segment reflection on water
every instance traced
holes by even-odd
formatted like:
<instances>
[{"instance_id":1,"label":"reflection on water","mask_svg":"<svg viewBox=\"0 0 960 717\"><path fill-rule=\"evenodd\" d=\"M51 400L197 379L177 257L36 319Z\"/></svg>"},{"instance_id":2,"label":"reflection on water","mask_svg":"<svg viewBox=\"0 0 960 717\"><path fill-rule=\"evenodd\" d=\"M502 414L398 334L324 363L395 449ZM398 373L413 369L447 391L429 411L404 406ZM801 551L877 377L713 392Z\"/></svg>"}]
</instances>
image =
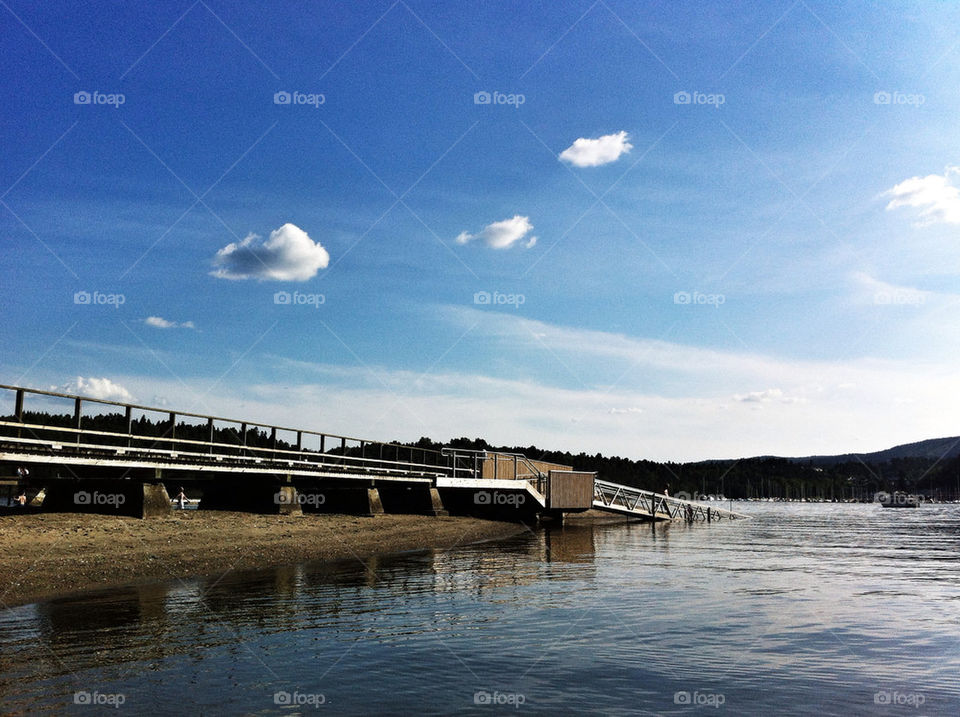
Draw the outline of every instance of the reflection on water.
<instances>
[{"instance_id":1,"label":"reflection on water","mask_svg":"<svg viewBox=\"0 0 960 717\"><path fill-rule=\"evenodd\" d=\"M755 520L711 525L579 524L521 535L501 543L321 565L305 565L93 592L0 612L0 687L6 713L40 709L94 713L108 708L73 704L75 694L123 695L125 710L167 713L292 713L315 710L308 697L339 713L502 711L521 700L526 712L592 711L605 714L680 713L722 701L724 708L750 714L958 713L960 705L960 506L928 506L915 511L888 511L865 505L746 504L737 509L756 514ZM301 706L276 704L299 699Z\"/></svg>"}]
</instances>

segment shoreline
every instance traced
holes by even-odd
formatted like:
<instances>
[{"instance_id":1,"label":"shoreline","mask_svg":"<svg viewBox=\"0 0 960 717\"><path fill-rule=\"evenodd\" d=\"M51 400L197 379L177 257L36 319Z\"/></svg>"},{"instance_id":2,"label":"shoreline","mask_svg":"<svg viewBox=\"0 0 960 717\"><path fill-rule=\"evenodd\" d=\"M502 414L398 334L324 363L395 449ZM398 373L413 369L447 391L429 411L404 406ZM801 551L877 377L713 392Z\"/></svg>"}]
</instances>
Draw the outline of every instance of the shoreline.
<instances>
[{"instance_id":1,"label":"shoreline","mask_svg":"<svg viewBox=\"0 0 960 717\"><path fill-rule=\"evenodd\" d=\"M144 519L90 514L46 513L0 516L0 606L13 607L93 589L116 587L142 581L191 578L233 571L252 570L306 562L325 562L423 550L449 548L510 537L526 530L521 524L472 518L390 514L372 517L332 514L306 514L302 516L264 515L234 512L179 510L170 518Z\"/></svg>"}]
</instances>

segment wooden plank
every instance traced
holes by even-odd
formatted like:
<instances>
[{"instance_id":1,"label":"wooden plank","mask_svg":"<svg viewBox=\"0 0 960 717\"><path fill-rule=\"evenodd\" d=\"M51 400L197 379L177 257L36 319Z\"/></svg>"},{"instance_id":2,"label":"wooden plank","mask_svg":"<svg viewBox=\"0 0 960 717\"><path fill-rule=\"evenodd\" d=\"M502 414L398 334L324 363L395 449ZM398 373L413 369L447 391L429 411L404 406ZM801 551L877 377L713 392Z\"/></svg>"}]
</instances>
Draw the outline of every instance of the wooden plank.
<instances>
[{"instance_id":1,"label":"wooden plank","mask_svg":"<svg viewBox=\"0 0 960 717\"><path fill-rule=\"evenodd\" d=\"M548 476L548 504L550 509L563 510L573 510L586 509L592 506L593 500L595 473L554 470L550 470Z\"/></svg>"}]
</instances>

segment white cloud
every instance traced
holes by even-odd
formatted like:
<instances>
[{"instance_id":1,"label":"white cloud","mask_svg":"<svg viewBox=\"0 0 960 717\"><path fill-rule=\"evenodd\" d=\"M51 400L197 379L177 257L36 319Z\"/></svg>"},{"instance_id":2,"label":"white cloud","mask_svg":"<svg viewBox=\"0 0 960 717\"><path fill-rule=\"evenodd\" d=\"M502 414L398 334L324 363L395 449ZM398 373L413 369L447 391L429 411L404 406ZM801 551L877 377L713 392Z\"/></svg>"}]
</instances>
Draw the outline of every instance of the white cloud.
<instances>
[{"instance_id":1,"label":"white cloud","mask_svg":"<svg viewBox=\"0 0 960 717\"><path fill-rule=\"evenodd\" d=\"M960 167L948 165L943 175L934 174L923 177L915 176L900 182L881 196L891 197L886 209L891 210L903 207L919 208L920 226L937 223L960 224L960 189L952 184L951 177L960 173Z\"/></svg>"},{"instance_id":2,"label":"white cloud","mask_svg":"<svg viewBox=\"0 0 960 717\"><path fill-rule=\"evenodd\" d=\"M86 378L78 376L76 380L59 387L59 392L81 395L96 399L123 402L133 402L133 395L123 386L114 382L107 378Z\"/></svg>"},{"instance_id":3,"label":"white cloud","mask_svg":"<svg viewBox=\"0 0 960 717\"><path fill-rule=\"evenodd\" d=\"M327 267L329 263L329 254L319 242L314 242L305 231L292 224L288 223L271 232L268 240L261 242L259 236L251 233L242 242L232 242L218 251L214 260L215 270L211 273L214 277L229 279L247 279L289 281L305 281L315 276L318 270Z\"/></svg>"},{"instance_id":4,"label":"white cloud","mask_svg":"<svg viewBox=\"0 0 960 717\"><path fill-rule=\"evenodd\" d=\"M633 147L628 141L628 135L626 131L621 131L616 133L592 139L584 138L579 138L559 155L559 159L578 167L592 167L599 166L613 162L630 151Z\"/></svg>"},{"instance_id":5,"label":"white cloud","mask_svg":"<svg viewBox=\"0 0 960 717\"><path fill-rule=\"evenodd\" d=\"M813 455L876 450L915 440L955 434L960 421L960 375L953 354L939 359L849 357L817 360L730 349L715 349L545 323L504 312L445 307L440 317L448 324L451 342L462 336L463 349L477 349L477 363L456 369L441 362L429 370L433 358L425 355L419 367L403 370L392 367L387 353L382 364L360 366L319 364L259 353L253 354L244 380L225 380L209 391L220 369L197 363L198 372L176 380L149 371L148 349L122 347L125 366L144 366L144 375L114 375L114 379L138 396L166 398L171 411L177 409L382 440L482 436L497 444L523 445L664 460L689 460L756 455ZM103 345L69 343L71 361L85 364L111 355ZM13 367L0 366L0 372L13 373Z\"/></svg>"},{"instance_id":6,"label":"white cloud","mask_svg":"<svg viewBox=\"0 0 960 717\"><path fill-rule=\"evenodd\" d=\"M533 230L533 226L528 216L516 215L512 218L491 223L485 227L477 234L471 234L463 231L456 239L457 244L466 244L473 240L479 239L490 248L497 249L507 249L522 239ZM532 248L536 243L538 237L532 236L525 243L525 248Z\"/></svg>"},{"instance_id":7,"label":"white cloud","mask_svg":"<svg viewBox=\"0 0 960 717\"><path fill-rule=\"evenodd\" d=\"M194 329L195 325L192 321L180 322L171 321L157 316L151 316L144 320L144 323L151 327L164 329L179 328Z\"/></svg>"},{"instance_id":8,"label":"white cloud","mask_svg":"<svg viewBox=\"0 0 960 717\"><path fill-rule=\"evenodd\" d=\"M773 402L777 402L786 404L797 403L806 400L798 398L786 396L782 390L778 388L772 388L761 391L755 391L742 394L735 394L732 399L737 402L746 403L763 404Z\"/></svg>"}]
</instances>

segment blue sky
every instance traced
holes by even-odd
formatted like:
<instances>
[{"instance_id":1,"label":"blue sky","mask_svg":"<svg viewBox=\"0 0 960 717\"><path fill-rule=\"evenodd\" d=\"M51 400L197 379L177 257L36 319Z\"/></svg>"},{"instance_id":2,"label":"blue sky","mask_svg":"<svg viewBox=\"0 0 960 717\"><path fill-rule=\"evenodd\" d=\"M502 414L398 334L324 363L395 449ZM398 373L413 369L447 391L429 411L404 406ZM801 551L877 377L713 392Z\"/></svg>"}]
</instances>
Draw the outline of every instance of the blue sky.
<instances>
[{"instance_id":1,"label":"blue sky","mask_svg":"<svg viewBox=\"0 0 960 717\"><path fill-rule=\"evenodd\" d=\"M720 5L622 2L504 3L172 3L147 7L123 3L0 3L3 81L0 85L0 223L4 284L0 380L382 439L480 435L496 442L674 460L750 455L845 452L958 433L957 230L960 214L956 118L960 109L960 7L938 3L763 2Z\"/></svg>"}]
</instances>

